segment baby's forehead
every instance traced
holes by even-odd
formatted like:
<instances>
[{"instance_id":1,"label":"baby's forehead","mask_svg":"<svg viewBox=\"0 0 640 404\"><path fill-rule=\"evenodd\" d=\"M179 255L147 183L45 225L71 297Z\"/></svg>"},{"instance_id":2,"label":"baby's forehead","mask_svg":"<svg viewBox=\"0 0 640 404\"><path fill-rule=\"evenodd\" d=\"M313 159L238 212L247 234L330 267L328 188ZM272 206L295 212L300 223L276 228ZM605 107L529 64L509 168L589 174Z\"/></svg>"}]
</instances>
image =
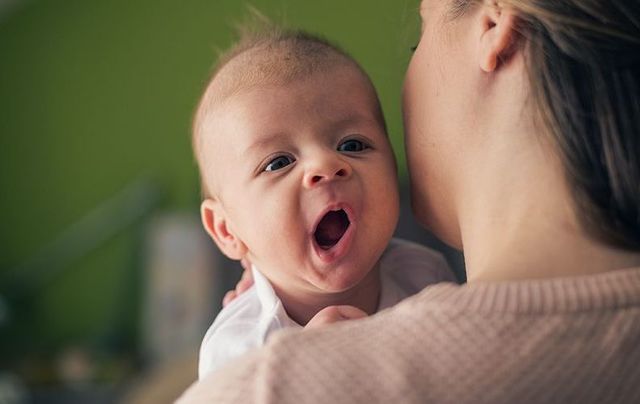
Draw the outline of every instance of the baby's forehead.
<instances>
[{"instance_id":1,"label":"baby's forehead","mask_svg":"<svg viewBox=\"0 0 640 404\"><path fill-rule=\"evenodd\" d=\"M357 64L345 56L333 50L320 48L305 52L284 47L278 48L263 46L249 49L235 56L221 66L206 91L212 93L212 101L220 101L241 91L261 86L284 86L291 83L303 80L320 73L329 73L344 69L350 69L366 77Z\"/></svg>"},{"instance_id":2,"label":"baby's forehead","mask_svg":"<svg viewBox=\"0 0 640 404\"><path fill-rule=\"evenodd\" d=\"M379 106L377 95L370 81L363 71L356 66L342 63L325 69L306 74L260 78L239 76L231 78L235 83L221 83L221 85L233 86L233 90L228 88L224 97L215 101L212 105L210 118L228 116L230 112L242 111L242 115L235 114L235 119L255 121L270 120L279 116L285 121L291 114L300 117L306 112L322 115L329 122L349 120L354 114L358 114L377 117Z\"/></svg>"},{"instance_id":3,"label":"baby's forehead","mask_svg":"<svg viewBox=\"0 0 640 404\"><path fill-rule=\"evenodd\" d=\"M268 91L274 90L290 95L289 90L294 87L301 89L308 96L318 91L318 87L313 85L314 81L321 80L328 87L340 82L354 91L361 87L369 95L366 99L367 107L375 110L379 108L376 92L366 74L355 62L339 54L325 57L332 59L330 64L328 59L322 63L312 60L300 60L299 53L290 54L285 50L279 50L251 49L228 61L218 72L208 87L198 113L197 122L198 130L211 129L211 125L230 104L235 105L244 103L245 109L256 103L256 99L247 102L246 94L258 90L264 97L257 101L257 106L269 98Z\"/></svg>"},{"instance_id":4,"label":"baby's forehead","mask_svg":"<svg viewBox=\"0 0 640 404\"><path fill-rule=\"evenodd\" d=\"M301 132L317 132L321 134L340 132L347 127L355 128L362 127L364 123L380 125L379 104L374 92L369 89L366 82L353 83L355 73L346 78L344 73L335 74L329 73L321 75L317 73L311 77L292 80L287 83L257 83L252 86L247 85L213 105L206 120L205 133L216 141L223 141L220 137L231 137L238 140L253 139L246 134L258 136L268 132L277 132L284 136Z\"/></svg>"}]
</instances>

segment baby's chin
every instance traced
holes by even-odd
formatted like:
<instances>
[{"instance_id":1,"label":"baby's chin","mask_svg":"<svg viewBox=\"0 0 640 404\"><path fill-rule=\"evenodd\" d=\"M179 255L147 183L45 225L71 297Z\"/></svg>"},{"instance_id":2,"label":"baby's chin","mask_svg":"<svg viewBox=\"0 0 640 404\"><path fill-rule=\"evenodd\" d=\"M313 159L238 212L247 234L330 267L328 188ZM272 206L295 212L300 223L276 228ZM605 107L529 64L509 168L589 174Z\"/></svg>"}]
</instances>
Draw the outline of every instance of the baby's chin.
<instances>
[{"instance_id":1,"label":"baby's chin","mask_svg":"<svg viewBox=\"0 0 640 404\"><path fill-rule=\"evenodd\" d=\"M361 286L365 283L375 280L374 276L377 276L377 272L374 268L358 269L354 270L353 267L349 268L345 267L340 267L329 273L309 280L312 285L321 293L334 294L346 292L359 286Z\"/></svg>"}]
</instances>

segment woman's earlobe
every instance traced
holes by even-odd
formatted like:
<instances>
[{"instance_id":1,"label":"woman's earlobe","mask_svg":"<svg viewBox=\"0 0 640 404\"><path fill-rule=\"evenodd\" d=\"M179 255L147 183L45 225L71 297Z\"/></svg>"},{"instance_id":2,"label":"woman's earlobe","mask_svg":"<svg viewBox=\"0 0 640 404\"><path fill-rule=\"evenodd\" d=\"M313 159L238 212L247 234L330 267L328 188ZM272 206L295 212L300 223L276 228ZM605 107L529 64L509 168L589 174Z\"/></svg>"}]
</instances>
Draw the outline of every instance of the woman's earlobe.
<instances>
[{"instance_id":1,"label":"woman's earlobe","mask_svg":"<svg viewBox=\"0 0 640 404\"><path fill-rule=\"evenodd\" d=\"M483 31L480 40L479 66L482 70L488 73L492 72L503 62L509 59L512 53L516 35L515 26L516 18L512 10L508 8L504 8L496 3L492 5L486 5L483 17Z\"/></svg>"},{"instance_id":2,"label":"woman's earlobe","mask_svg":"<svg viewBox=\"0 0 640 404\"><path fill-rule=\"evenodd\" d=\"M205 199L201 205L201 218L203 226L205 230L213 240L221 251L230 259L239 260L246 255L247 249L245 245L230 228L228 220L225 212L219 201L212 199Z\"/></svg>"}]
</instances>

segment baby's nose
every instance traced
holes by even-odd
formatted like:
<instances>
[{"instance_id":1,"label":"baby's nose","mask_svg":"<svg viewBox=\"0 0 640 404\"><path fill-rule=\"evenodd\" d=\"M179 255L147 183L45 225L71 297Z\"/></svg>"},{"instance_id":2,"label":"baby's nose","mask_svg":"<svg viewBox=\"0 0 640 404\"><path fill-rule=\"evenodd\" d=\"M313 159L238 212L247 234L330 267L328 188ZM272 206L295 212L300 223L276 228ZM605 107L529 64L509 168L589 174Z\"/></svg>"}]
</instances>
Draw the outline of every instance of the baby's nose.
<instances>
[{"instance_id":1,"label":"baby's nose","mask_svg":"<svg viewBox=\"0 0 640 404\"><path fill-rule=\"evenodd\" d=\"M325 160L323 163L317 163L307 171L304 181L306 187L313 187L329 181L344 179L348 178L351 174L351 167L340 159L336 159L332 161Z\"/></svg>"}]
</instances>

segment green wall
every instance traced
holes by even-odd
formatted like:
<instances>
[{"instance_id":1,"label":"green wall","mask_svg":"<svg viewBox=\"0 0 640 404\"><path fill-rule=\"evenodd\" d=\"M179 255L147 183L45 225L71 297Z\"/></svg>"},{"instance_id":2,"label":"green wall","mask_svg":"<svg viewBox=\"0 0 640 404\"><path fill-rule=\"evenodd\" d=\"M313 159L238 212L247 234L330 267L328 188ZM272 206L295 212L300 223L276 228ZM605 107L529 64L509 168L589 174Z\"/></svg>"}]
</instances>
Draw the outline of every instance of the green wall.
<instances>
[{"instance_id":1,"label":"green wall","mask_svg":"<svg viewBox=\"0 0 640 404\"><path fill-rule=\"evenodd\" d=\"M0 295L9 293L8 272L25 262L69 226L138 177L152 178L165 191L161 209L198 209L198 176L190 152L189 128L192 111L215 59L217 49L225 49L233 39L233 25L247 14L246 2L235 0L202 1L132 0L53 1L24 1L0 14ZM139 262L139 229L133 227L108 240L104 245L71 265L66 272L11 309L12 321L0 331L11 340L2 352L47 354L68 344L119 344L130 348L135 340ZM399 103L402 80L417 29L417 0L349 0L305 1L263 0L250 3L272 18L322 34L340 44L364 65L379 91L403 176L404 174Z\"/></svg>"}]
</instances>

